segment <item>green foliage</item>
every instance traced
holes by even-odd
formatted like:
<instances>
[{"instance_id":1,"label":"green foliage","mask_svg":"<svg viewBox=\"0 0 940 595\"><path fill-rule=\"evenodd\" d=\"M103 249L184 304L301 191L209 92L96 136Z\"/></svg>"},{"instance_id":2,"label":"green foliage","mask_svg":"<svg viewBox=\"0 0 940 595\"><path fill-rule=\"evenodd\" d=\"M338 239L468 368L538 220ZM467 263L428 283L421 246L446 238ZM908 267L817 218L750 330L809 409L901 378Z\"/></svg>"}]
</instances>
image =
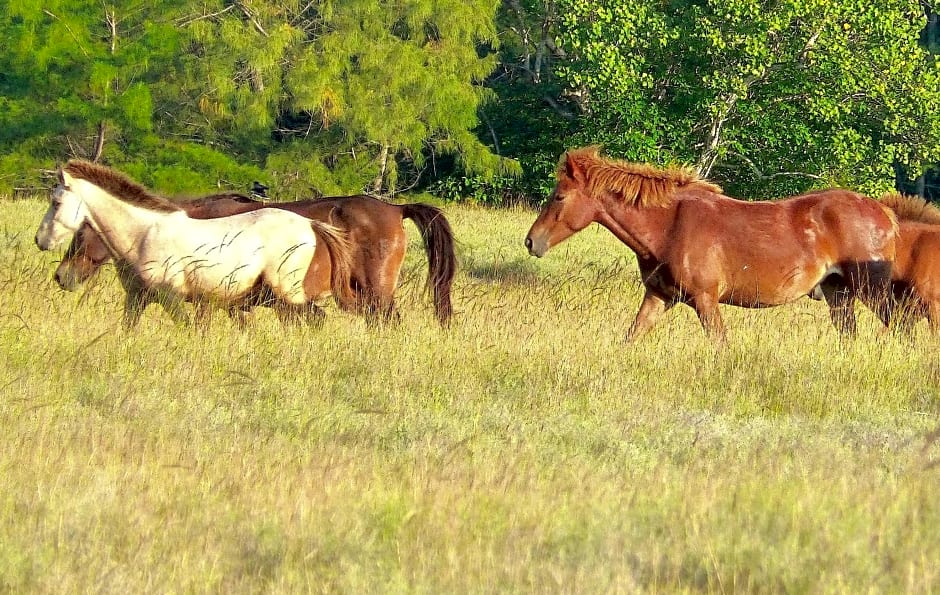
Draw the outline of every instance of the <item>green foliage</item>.
<instances>
[{"instance_id":1,"label":"green foliage","mask_svg":"<svg viewBox=\"0 0 940 595\"><path fill-rule=\"evenodd\" d=\"M341 158L334 161L332 169L325 164L326 156L309 143L299 142L285 142L267 156L265 168L275 181L270 194L284 200L290 199L294 200L306 198L317 195L332 196L348 194L358 194L362 192L363 176L355 166L355 160L351 158Z\"/></svg>"},{"instance_id":2,"label":"green foliage","mask_svg":"<svg viewBox=\"0 0 940 595\"><path fill-rule=\"evenodd\" d=\"M919 1L895 0L873 4L862 1L832 3L827 0L790 0L770 5L754 0L655 3L644 0L562 0L558 4L560 42L572 52L572 59L558 66L557 75L581 94L584 119L577 143L604 143L612 153L633 159L688 162L720 181L738 195L763 197L787 193L813 185L841 184L872 192L893 186L895 165L915 170L940 159L940 66L918 43L925 20Z\"/></svg>"},{"instance_id":3,"label":"green foliage","mask_svg":"<svg viewBox=\"0 0 940 595\"><path fill-rule=\"evenodd\" d=\"M181 49L182 40L179 30L170 24L185 4L182 0L165 0L158 2L122 2L110 4L86 0L63 2L12 2L0 12L0 34L7 42L0 56L0 101L7 109L0 109L0 152L17 154L21 159L7 160L0 168L0 175L9 174L10 163L41 163L46 167L70 157L93 158L99 134L103 132L105 154L124 162L124 149L154 131L154 105L175 94L175 89L164 78ZM31 184L39 182L33 170Z\"/></svg>"},{"instance_id":4,"label":"green foliage","mask_svg":"<svg viewBox=\"0 0 940 595\"><path fill-rule=\"evenodd\" d=\"M324 188L365 188L379 177L382 189L395 190L401 180L410 182L425 169L427 156L455 154L462 170L487 177L519 172L516 162L493 155L470 131L477 125L477 110L488 94L479 84L495 67L495 56L478 53L478 48L497 43L493 19L495 0L434 2L380 3L368 0L298 3L274 0L226 10L221 3L209 9L219 17L193 21L189 28L200 50L208 59L200 62L210 85L197 101L205 123L199 134L251 146L286 178L285 189L291 194L307 183ZM280 154L295 153L298 141L313 145L307 154L324 162L335 179L326 181L324 168L297 164L292 170ZM277 127L276 141L286 143L288 148L269 144L270 130ZM315 177L300 181L303 171Z\"/></svg>"},{"instance_id":5,"label":"green foliage","mask_svg":"<svg viewBox=\"0 0 940 595\"><path fill-rule=\"evenodd\" d=\"M601 143L614 155L631 160L690 164L722 183L731 194L756 198L790 194L814 186L841 184L876 194L940 161L940 64L927 50L937 45L937 17L917 0L850 1L792 0L768 4L755 0L561 0L547 3L536 0L410 0L406 2L261 0L245 2L174 0L116 2L0 0L0 176L0 189L41 184L38 171L71 156L92 157L103 132L103 160L146 172L167 167L159 183L176 190L243 183L246 177L265 178L280 196L431 189L444 196L487 204L536 202L550 190L557 156L567 147Z\"/></svg>"}]
</instances>

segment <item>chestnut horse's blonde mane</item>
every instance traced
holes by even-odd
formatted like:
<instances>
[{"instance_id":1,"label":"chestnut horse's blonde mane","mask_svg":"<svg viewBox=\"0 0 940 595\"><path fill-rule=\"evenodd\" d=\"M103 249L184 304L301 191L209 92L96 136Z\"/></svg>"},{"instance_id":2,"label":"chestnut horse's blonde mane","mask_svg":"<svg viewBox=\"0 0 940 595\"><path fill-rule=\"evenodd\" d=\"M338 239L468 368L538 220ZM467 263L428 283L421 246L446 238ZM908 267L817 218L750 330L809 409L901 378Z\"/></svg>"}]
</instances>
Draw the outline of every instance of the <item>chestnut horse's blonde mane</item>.
<instances>
[{"instance_id":1,"label":"chestnut horse's blonde mane","mask_svg":"<svg viewBox=\"0 0 940 595\"><path fill-rule=\"evenodd\" d=\"M940 208L920 197L904 195L899 193L887 193L880 198L880 202L894 212L899 220L919 222L940 225Z\"/></svg>"},{"instance_id":2,"label":"chestnut horse's blonde mane","mask_svg":"<svg viewBox=\"0 0 940 595\"><path fill-rule=\"evenodd\" d=\"M719 186L699 177L693 170L684 167L658 168L648 164L636 163L600 157L598 145L568 151L562 155L557 168L556 176L559 181L567 176L567 163L569 159L584 172L588 192L592 194L605 190L620 194L626 202L643 207L664 206L672 202L676 190L697 185L703 191L721 194L722 190Z\"/></svg>"},{"instance_id":3,"label":"chestnut horse's blonde mane","mask_svg":"<svg viewBox=\"0 0 940 595\"><path fill-rule=\"evenodd\" d=\"M150 210L162 212L170 212L182 210L182 208L170 201L151 192L141 185L131 180L122 174L105 166L84 160L73 160L68 162L63 169L71 176L90 182L118 199Z\"/></svg>"}]
</instances>

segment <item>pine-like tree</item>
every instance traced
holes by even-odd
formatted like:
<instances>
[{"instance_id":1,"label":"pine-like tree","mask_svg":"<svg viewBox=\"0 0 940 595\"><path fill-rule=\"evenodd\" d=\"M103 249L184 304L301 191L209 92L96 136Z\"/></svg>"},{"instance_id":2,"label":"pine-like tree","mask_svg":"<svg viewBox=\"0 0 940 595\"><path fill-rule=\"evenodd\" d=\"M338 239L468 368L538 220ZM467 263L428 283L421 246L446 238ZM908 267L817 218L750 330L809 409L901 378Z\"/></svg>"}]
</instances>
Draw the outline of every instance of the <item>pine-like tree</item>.
<instances>
[{"instance_id":1,"label":"pine-like tree","mask_svg":"<svg viewBox=\"0 0 940 595\"><path fill-rule=\"evenodd\" d=\"M20 0L16 2L0 2L0 35L5 41L0 57L0 158L0 188L37 184L37 171L71 157L104 160L165 191L191 191L216 185L220 179L237 176L239 187L260 173L257 168L243 168L222 154L192 142L190 121L183 116L197 112L186 107L187 90L196 87L187 59L188 33L178 25L180 16L188 13L188 0L120 1L111 3L98 0Z\"/></svg>"},{"instance_id":2,"label":"pine-like tree","mask_svg":"<svg viewBox=\"0 0 940 595\"><path fill-rule=\"evenodd\" d=\"M404 2L365 0L295 2L288 0L261 0L253 2L216 3L191 16L189 26L201 52L208 58L203 65L207 86L197 101L205 120L200 133L209 138L230 139L263 152L273 133L276 144L267 156L267 168L282 184L303 192L307 179L323 192L390 191L402 186L400 165L408 167L408 184L414 183L435 155L455 154L464 170L487 175L519 171L516 162L496 156L471 132L478 124L478 107L490 96L480 83L494 69L496 56L488 50L496 44L495 0L412 0Z\"/></svg>"}]
</instances>

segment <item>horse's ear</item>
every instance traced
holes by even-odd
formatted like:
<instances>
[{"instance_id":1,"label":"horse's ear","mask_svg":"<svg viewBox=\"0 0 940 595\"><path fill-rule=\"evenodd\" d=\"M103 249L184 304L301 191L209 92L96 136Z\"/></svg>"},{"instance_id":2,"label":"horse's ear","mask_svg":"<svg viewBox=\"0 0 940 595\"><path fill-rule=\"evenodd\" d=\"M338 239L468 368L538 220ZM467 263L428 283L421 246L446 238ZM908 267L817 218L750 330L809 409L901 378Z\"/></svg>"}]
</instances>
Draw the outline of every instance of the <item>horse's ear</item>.
<instances>
[{"instance_id":1,"label":"horse's ear","mask_svg":"<svg viewBox=\"0 0 940 595\"><path fill-rule=\"evenodd\" d=\"M65 178L64 171L61 165L62 164L57 164L57 178L60 185L64 186L65 184Z\"/></svg>"},{"instance_id":2,"label":"horse's ear","mask_svg":"<svg viewBox=\"0 0 940 595\"><path fill-rule=\"evenodd\" d=\"M577 182L584 182L585 178L583 167L578 162L569 152L566 152L565 157L565 170L566 176Z\"/></svg>"}]
</instances>

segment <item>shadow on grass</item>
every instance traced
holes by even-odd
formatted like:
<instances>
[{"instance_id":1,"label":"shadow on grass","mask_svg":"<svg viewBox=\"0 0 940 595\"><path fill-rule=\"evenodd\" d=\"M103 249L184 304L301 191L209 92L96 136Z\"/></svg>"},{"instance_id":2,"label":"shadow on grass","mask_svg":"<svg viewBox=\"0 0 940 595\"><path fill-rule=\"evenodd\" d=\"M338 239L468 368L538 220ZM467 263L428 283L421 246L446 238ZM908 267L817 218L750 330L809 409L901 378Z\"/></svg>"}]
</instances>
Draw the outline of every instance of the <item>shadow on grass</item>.
<instances>
[{"instance_id":1,"label":"shadow on grass","mask_svg":"<svg viewBox=\"0 0 940 595\"><path fill-rule=\"evenodd\" d=\"M463 268L469 277L480 281L504 283L520 285L529 285L538 281L539 277L534 265L522 259L512 261L490 262L476 262L467 265Z\"/></svg>"}]
</instances>

